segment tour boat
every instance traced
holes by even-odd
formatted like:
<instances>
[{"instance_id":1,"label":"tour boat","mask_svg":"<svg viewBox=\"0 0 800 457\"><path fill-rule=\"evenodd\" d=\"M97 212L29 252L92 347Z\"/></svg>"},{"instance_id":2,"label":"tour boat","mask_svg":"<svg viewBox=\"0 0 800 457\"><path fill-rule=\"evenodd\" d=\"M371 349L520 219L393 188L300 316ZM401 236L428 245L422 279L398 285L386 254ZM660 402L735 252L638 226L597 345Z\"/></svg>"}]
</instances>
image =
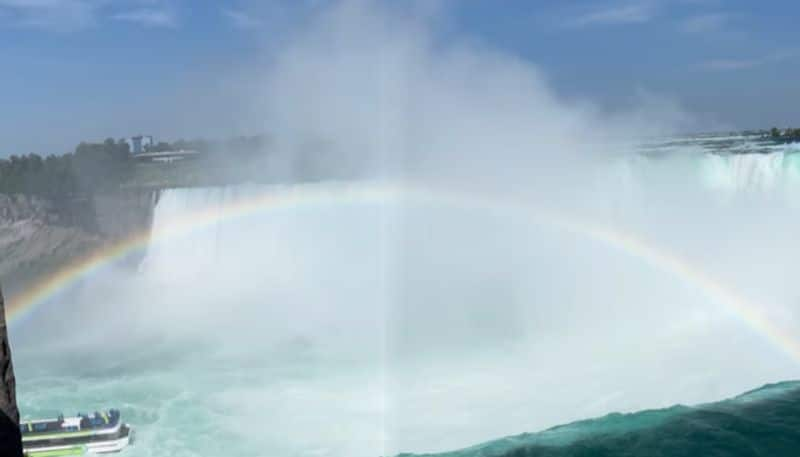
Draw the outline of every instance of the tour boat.
<instances>
[{"instance_id":1,"label":"tour boat","mask_svg":"<svg viewBox=\"0 0 800 457\"><path fill-rule=\"evenodd\" d=\"M134 433L130 426L122 422L119 410L112 409L106 412L96 412L91 415L79 414L73 417L65 417L61 414L55 419L24 421L20 424L24 452L27 457L56 457L91 454L98 454L119 452L132 443Z\"/></svg>"}]
</instances>

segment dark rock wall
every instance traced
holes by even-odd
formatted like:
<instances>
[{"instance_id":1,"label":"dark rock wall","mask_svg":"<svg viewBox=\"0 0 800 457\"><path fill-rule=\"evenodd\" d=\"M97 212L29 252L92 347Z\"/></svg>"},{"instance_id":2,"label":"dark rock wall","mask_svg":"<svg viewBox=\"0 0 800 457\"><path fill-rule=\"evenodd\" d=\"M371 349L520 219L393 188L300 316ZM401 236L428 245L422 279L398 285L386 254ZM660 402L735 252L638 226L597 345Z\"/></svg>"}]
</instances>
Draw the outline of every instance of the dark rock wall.
<instances>
[{"instance_id":1,"label":"dark rock wall","mask_svg":"<svg viewBox=\"0 0 800 457\"><path fill-rule=\"evenodd\" d=\"M112 245L133 235L147 233L151 226L153 211L159 192L154 189L125 189L96 196L90 199L66 201L53 201L34 196L22 195L0 195L0 279L6 286L6 296L13 298L39 280L55 272L74 261L108 245ZM141 259L130 257L129 264L135 267Z\"/></svg>"},{"instance_id":2,"label":"dark rock wall","mask_svg":"<svg viewBox=\"0 0 800 457\"><path fill-rule=\"evenodd\" d=\"M0 194L0 226L7 225L23 221L34 221L40 224L74 228L113 239L119 239L149 229L155 204L159 194L158 190L128 189L110 193L97 195L89 199L72 199L68 201L54 201L36 196Z\"/></svg>"},{"instance_id":3,"label":"dark rock wall","mask_svg":"<svg viewBox=\"0 0 800 457\"><path fill-rule=\"evenodd\" d=\"M13 368L11 352L8 339L5 312L5 308L2 290L0 290L0 410L4 413L16 423L19 423L19 413L16 402L15 380Z\"/></svg>"},{"instance_id":4,"label":"dark rock wall","mask_svg":"<svg viewBox=\"0 0 800 457\"><path fill-rule=\"evenodd\" d=\"M23 456L21 437L19 426L19 413L16 401L15 380L11 352L7 332L4 301L1 289L0 292L0 456L19 457Z\"/></svg>"},{"instance_id":5,"label":"dark rock wall","mask_svg":"<svg viewBox=\"0 0 800 457\"><path fill-rule=\"evenodd\" d=\"M95 196L93 202L95 224L98 233L112 240L124 239L130 236L149 230L152 221L153 211L159 195L159 190L126 189L113 193Z\"/></svg>"}]
</instances>

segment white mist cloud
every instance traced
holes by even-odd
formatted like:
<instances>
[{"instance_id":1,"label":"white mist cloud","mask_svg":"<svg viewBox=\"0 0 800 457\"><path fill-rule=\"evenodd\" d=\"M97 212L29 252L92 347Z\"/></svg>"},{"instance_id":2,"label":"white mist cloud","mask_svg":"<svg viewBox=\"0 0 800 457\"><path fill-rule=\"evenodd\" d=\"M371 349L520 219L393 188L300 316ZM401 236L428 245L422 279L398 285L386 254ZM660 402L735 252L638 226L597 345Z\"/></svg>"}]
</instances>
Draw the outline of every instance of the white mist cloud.
<instances>
[{"instance_id":1,"label":"white mist cloud","mask_svg":"<svg viewBox=\"0 0 800 457\"><path fill-rule=\"evenodd\" d=\"M233 9L223 9L221 14L236 27L240 29L252 29L260 27L262 23L259 19L246 11Z\"/></svg>"},{"instance_id":2,"label":"white mist cloud","mask_svg":"<svg viewBox=\"0 0 800 457\"><path fill-rule=\"evenodd\" d=\"M162 9L138 9L117 13L112 16L113 19L137 24L148 27L161 27L172 28L177 26L178 22L174 13L170 11Z\"/></svg>"},{"instance_id":3,"label":"white mist cloud","mask_svg":"<svg viewBox=\"0 0 800 457\"><path fill-rule=\"evenodd\" d=\"M96 2L89 0L0 0L0 12L6 12L6 18L0 17L6 22L15 26L29 27L59 31L69 31L82 28L92 24L95 18L95 13L98 6Z\"/></svg>"},{"instance_id":4,"label":"white mist cloud","mask_svg":"<svg viewBox=\"0 0 800 457\"><path fill-rule=\"evenodd\" d=\"M473 183L501 179L511 183L517 175L559 166L578 157L589 159L620 152L640 137L672 129L656 110L649 109L604 113L590 103L561 100L548 85L547 79L533 63L484 47L461 43L439 43L429 29L432 18L387 9L368 2L350 2L318 13L290 37L265 74L263 97L257 99L265 126L284 150L297 152L314 142L326 145L319 154L331 170L343 165L359 167L364 173L467 175ZM531 164L530 170L517 164Z\"/></svg>"},{"instance_id":5,"label":"white mist cloud","mask_svg":"<svg viewBox=\"0 0 800 457\"><path fill-rule=\"evenodd\" d=\"M628 1L611 4L599 8L595 8L575 14L571 17L565 19L563 23L565 27L586 27L591 26L640 24L648 22L653 19L656 13L656 2L644 0L644 1L632 2Z\"/></svg>"},{"instance_id":6,"label":"white mist cloud","mask_svg":"<svg viewBox=\"0 0 800 457\"><path fill-rule=\"evenodd\" d=\"M755 57L744 57L722 58L711 59L701 63L697 67L701 69L712 71L721 71L744 70L782 62L790 59L794 59L800 56L800 50L792 49L782 51L769 53L763 56Z\"/></svg>"},{"instance_id":7,"label":"white mist cloud","mask_svg":"<svg viewBox=\"0 0 800 457\"><path fill-rule=\"evenodd\" d=\"M177 25L177 18L166 2L161 0L123 0L113 3L102 0L0 0L0 19L9 25L21 27L32 27L50 31L67 32L79 31L108 19L125 21L148 27L173 27Z\"/></svg>"},{"instance_id":8,"label":"white mist cloud","mask_svg":"<svg viewBox=\"0 0 800 457\"><path fill-rule=\"evenodd\" d=\"M730 20L730 14L718 12L714 13L701 14L689 17L683 20L680 24L680 30L687 33L704 33L717 32L723 30Z\"/></svg>"},{"instance_id":9,"label":"white mist cloud","mask_svg":"<svg viewBox=\"0 0 800 457\"><path fill-rule=\"evenodd\" d=\"M530 62L472 42L439 42L427 15L383 3L355 1L328 6L299 22L249 85L253 123L274 134L277 151L264 174L285 172L277 166L304 156L326 176L401 179L464 196L457 202L403 196L364 203L330 184L331 200L316 204L291 204L212 224L162 244L151 244L139 275L109 275L87 283L46 318L27 327L30 348L50 342L41 378L53 402L64 402L64 379L80 384L75 365L102 382L91 383L92 398L118 398L141 424L139 450L216 456L221 442L247 455L388 456L403 451L444 451L593 415L717 399L796 372L796 363L785 358L677 268L658 264L625 243L628 232L710 271L724 286L741 288L768 315L786 315L787 326L799 319L786 304L796 257L797 220L777 194L723 197L707 190L704 173L747 177L754 167L715 155L699 165L686 155L649 159L628 152L643 137L666 133L692 122L672 100L632 89L632 108L606 113L587 101L566 101L553 92L541 71ZM196 212L269 194L278 202L281 190L253 187L169 190L161 195L153 223L162 230ZM543 208L576 220L576 230L566 230L528 213ZM595 225L621 231L621 244L597 242ZM234 426L258 423L259 434ZM497 202L497 207L475 204L483 198ZM297 197L316 187L293 188Z\"/></svg>"}]
</instances>

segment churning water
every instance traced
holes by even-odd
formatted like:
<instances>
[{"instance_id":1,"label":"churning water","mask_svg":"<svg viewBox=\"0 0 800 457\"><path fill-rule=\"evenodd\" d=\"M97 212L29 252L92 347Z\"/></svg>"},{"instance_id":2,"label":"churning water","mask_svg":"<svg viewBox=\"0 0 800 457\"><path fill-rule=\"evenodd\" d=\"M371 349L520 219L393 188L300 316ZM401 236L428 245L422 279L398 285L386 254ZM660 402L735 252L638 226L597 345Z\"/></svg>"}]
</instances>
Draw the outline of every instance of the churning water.
<instances>
[{"instance_id":1,"label":"churning water","mask_svg":"<svg viewBox=\"0 0 800 457\"><path fill-rule=\"evenodd\" d=\"M582 187L563 200L556 195L480 195L462 190L411 192L381 182L166 190L154 209L154 235L183 224L184 230L154 239L137 271L112 267L72 288L13 331L21 410L26 418L118 406L139 434L129 456L374 456L452 450L492 439L613 412L717 400L769 382L799 377L800 367L788 348L708 289L704 282L642 250L641 245L655 247L709 278L787 334L798 334L796 263L797 204L800 158L789 146L763 153L731 154L744 146L761 147L755 139L703 138L662 141L643 153L618 158L589 174ZM569 228L527 211L536 207L572 220ZM597 226L619 235L598 240ZM639 245L613 241L635 237Z\"/></svg>"}]
</instances>

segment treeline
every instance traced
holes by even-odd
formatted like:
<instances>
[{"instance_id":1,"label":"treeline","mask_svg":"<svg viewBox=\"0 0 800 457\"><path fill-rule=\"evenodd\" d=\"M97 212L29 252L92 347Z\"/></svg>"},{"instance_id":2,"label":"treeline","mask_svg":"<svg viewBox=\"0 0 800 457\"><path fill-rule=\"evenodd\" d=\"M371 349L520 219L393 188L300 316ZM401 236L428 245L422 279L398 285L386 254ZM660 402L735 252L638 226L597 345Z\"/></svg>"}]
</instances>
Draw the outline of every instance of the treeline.
<instances>
[{"instance_id":1,"label":"treeline","mask_svg":"<svg viewBox=\"0 0 800 457\"><path fill-rule=\"evenodd\" d=\"M13 194L19 193L40 195L50 197L57 195L73 195L77 190L77 182L74 178L72 167L71 158L51 156L44 158L36 154L19 156L13 155L8 159L0 159L0 193Z\"/></svg>"},{"instance_id":2,"label":"treeline","mask_svg":"<svg viewBox=\"0 0 800 457\"><path fill-rule=\"evenodd\" d=\"M56 200L88 196L101 192L114 189L134 178L135 168L135 157L131 156L129 145L123 140L109 138L101 143L81 142L72 153L42 157L37 154L13 155L6 159L0 159L0 193L11 194L21 193L41 196ZM215 160L240 159L231 162L238 163L241 159L255 157L265 152L267 142L263 136L252 137L238 137L222 141L196 140L179 140L171 143L160 142L147 149L151 152L159 152L185 150L193 150L203 153L209 168L213 169Z\"/></svg>"},{"instance_id":3,"label":"treeline","mask_svg":"<svg viewBox=\"0 0 800 457\"><path fill-rule=\"evenodd\" d=\"M769 132L769 136L773 139L777 140L792 141L800 141L800 128L789 128L782 130L774 126Z\"/></svg>"},{"instance_id":4,"label":"treeline","mask_svg":"<svg viewBox=\"0 0 800 457\"><path fill-rule=\"evenodd\" d=\"M19 156L13 155L7 159L0 159L0 193L12 194L18 193L38 195L54 199L68 198L86 194L91 194L114 186L127 176L130 170L129 145L122 140L116 141L110 138L101 143L80 143L73 153L43 157L37 154L32 154Z\"/></svg>"}]
</instances>

